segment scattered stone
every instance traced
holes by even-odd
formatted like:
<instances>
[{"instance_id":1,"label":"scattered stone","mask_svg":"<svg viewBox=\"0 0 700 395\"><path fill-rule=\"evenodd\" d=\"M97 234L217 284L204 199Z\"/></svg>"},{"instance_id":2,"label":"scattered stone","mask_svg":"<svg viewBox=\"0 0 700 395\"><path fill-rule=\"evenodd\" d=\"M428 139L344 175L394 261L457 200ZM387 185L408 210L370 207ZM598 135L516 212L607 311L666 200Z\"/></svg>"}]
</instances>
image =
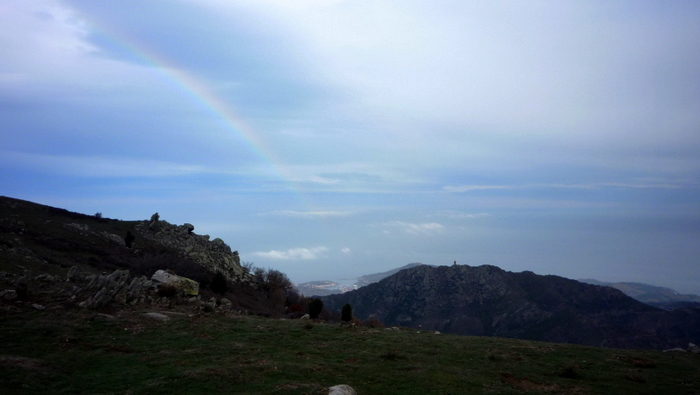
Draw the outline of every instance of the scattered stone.
<instances>
[{"instance_id":1,"label":"scattered stone","mask_svg":"<svg viewBox=\"0 0 700 395\"><path fill-rule=\"evenodd\" d=\"M693 343L689 343L688 348L688 352L689 352L696 354L700 354L700 347L699 347Z\"/></svg>"},{"instance_id":2,"label":"scattered stone","mask_svg":"<svg viewBox=\"0 0 700 395\"><path fill-rule=\"evenodd\" d=\"M128 270L118 270L108 275L92 275L86 278L90 282L79 293L83 295L87 295L87 299L79 303L79 307L91 308L95 308L104 306L114 301L121 303L127 303L132 302L134 298L138 298L143 294L144 290L140 289L140 295L135 295L129 281L130 273ZM131 281L132 286L134 281Z\"/></svg>"},{"instance_id":3,"label":"scattered stone","mask_svg":"<svg viewBox=\"0 0 700 395\"><path fill-rule=\"evenodd\" d=\"M119 236L115 234L104 231L100 233L103 237L112 242L115 244L122 246L126 246L126 243L124 239L123 239Z\"/></svg>"},{"instance_id":4,"label":"scattered stone","mask_svg":"<svg viewBox=\"0 0 700 395\"><path fill-rule=\"evenodd\" d=\"M328 395L357 395L357 392L351 387L349 385L341 384L342 385L337 385L329 388L329 390Z\"/></svg>"},{"instance_id":5,"label":"scattered stone","mask_svg":"<svg viewBox=\"0 0 700 395\"><path fill-rule=\"evenodd\" d=\"M301 317L299 318L302 320L308 320L310 319L310 315L308 314L309 313L305 314Z\"/></svg>"},{"instance_id":6,"label":"scattered stone","mask_svg":"<svg viewBox=\"0 0 700 395\"><path fill-rule=\"evenodd\" d=\"M221 298L220 302L220 306L223 308L230 308L232 304L232 303L229 299L225 298Z\"/></svg>"},{"instance_id":7,"label":"scattered stone","mask_svg":"<svg viewBox=\"0 0 700 395\"><path fill-rule=\"evenodd\" d=\"M437 331L435 331L434 334L441 334L441 332Z\"/></svg>"},{"instance_id":8,"label":"scattered stone","mask_svg":"<svg viewBox=\"0 0 700 395\"><path fill-rule=\"evenodd\" d=\"M32 307L36 309L37 310L42 311L46 309L46 307L42 305L38 304L32 304Z\"/></svg>"},{"instance_id":9,"label":"scattered stone","mask_svg":"<svg viewBox=\"0 0 700 395\"><path fill-rule=\"evenodd\" d=\"M186 232L188 234L192 234L195 228L194 225L193 225L189 223L186 223L182 225L182 227Z\"/></svg>"},{"instance_id":10,"label":"scattered stone","mask_svg":"<svg viewBox=\"0 0 700 395\"><path fill-rule=\"evenodd\" d=\"M69 269L66 280L68 282L72 282L76 281L80 279L81 275L80 269L76 266L74 266Z\"/></svg>"},{"instance_id":11,"label":"scattered stone","mask_svg":"<svg viewBox=\"0 0 700 395\"><path fill-rule=\"evenodd\" d=\"M17 299L18 296L16 290L12 289L6 289L8 290L0 291L0 297L8 301L12 301L16 299Z\"/></svg>"},{"instance_id":12,"label":"scattered stone","mask_svg":"<svg viewBox=\"0 0 700 395\"><path fill-rule=\"evenodd\" d=\"M54 282L55 280L55 278L54 277L50 275L45 273L45 274L38 275L38 276L34 278L35 281Z\"/></svg>"},{"instance_id":13,"label":"scattered stone","mask_svg":"<svg viewBox=\"0 0 700 395\"><path fill-rule=\"evenodd\" d=\"M145 317L164 322L169 320L171 319L167 315L155 312L148 312L150 313L145 313L143 314Z\"/></svg>"}]
</instances>

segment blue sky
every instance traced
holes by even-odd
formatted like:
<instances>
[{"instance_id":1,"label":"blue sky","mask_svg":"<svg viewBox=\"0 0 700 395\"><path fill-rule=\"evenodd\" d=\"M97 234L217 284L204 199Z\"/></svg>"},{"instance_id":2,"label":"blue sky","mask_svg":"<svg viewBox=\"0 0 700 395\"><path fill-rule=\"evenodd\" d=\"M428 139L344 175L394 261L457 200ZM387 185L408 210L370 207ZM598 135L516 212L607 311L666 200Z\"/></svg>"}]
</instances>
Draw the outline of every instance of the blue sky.
<instances>
[{"instance_id":1,"label":"blue sky","mask_svg":"<svg viewBox=\"0 0 700 395\"><path fill-rule=\"evenodd\" d=\"M196 232L222 238L248 262L285 271L293 281L351 278L412 263L496 265L508 270L604 280L645 282L700 294L700 3L693 1L543 1L525 2L282 0L52 1L4 0L0 10L0 194L86 213L101 212L109 218L147 219L156 211L170 223L193 223Z\"/></svg>"}]
</instances>

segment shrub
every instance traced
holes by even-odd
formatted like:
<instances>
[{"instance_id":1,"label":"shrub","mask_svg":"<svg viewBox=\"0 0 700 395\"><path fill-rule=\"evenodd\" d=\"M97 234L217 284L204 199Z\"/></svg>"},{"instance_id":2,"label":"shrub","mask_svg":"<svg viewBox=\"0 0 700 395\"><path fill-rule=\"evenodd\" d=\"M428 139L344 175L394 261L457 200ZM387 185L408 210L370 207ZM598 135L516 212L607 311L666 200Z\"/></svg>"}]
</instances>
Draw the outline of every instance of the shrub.
<instances>
[{"instance_id":1,"label":"shrub","mask_svg":"<svg viewBox=\"0 0 700 395\"><path fill-rule=\"evenodd\" d=\"M211 290L216 293L221 295L225 294L228 288L227 281L225 277L222 273L217 271L212 280L210 286Z\"/></svg>"},{"instance_id":2,"label":"shrub","mask_svg":"<svg viewBox=\"0 0 700 395\"><path fill-rule=\"evenodd\" d=\"M178 292L178 291L177 287L173 284L166 283L164 284L160 284L157 291L158 295L162 297L166 297L171 298L176 296Z\"/></svg>"},{"instance_id":3,"label":"shrub","mask_svg":"<svg viewBox=\"0 0 700 395\"><path fill-rule=\"evenodd\" d=\"M380 329L385 327L383 323L376 317L373 316L368 318L364 321L363 325L370 328L376 328Z\"/></svg>"},{"instance_id":4,"label":"shrub","mask_svg":"<svg viewBox=\"0 0 700 395\"><path fill-rule=\"evenodd\" d=\"M323 303L320 299L317 298L313 299L309 302L309 314L311 319L317 319L323 310Z\"/></svg>"},{"instance_id":5,"label":"shrub","mask_svg":"<svg viewBox=\"0 0 700 395\"><path fill-rule=\"evenodd\" d=\"M135 236L129 231L127 231L127 233L125 237L125 245L127 248L131 248L135 240Z\"/></svg>"},{"instance_id":6,"label":"shrub","mask_svg":"<svg viewBox=\"0 0 700 395\"><path fill-rule=\"evenodd\" d=\"M342 307L341 314L341 320L344 322L350 322L352 319L352 309L350 304L346 304Z\"/></svg>"}]
</instances>

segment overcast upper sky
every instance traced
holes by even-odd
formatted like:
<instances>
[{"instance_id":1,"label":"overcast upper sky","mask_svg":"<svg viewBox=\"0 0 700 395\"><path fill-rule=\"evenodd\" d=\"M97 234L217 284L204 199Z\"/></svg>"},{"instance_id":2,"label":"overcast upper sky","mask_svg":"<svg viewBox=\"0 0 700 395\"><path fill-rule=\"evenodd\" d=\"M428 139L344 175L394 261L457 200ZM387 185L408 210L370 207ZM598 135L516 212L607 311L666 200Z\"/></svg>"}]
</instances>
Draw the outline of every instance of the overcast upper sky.
<instances>
[{"instance_id":1,"label":"overcast upper sky","mask_svg":"<svg viewBox=\"0 0 700 395\"><path fill-rule=\"evenodd\" d=\"M640 281L700 295L700 1L507 1L195 0L111 1L1 0L0 17L0 194L89 214L122 219L148 219L156 210L168 223L194 223L196 233L223 238L245 261L286 272L294 282L349 278L390 269L410 263L496 265L504 269L610 281Z\"/></svg>"}]
</instances>

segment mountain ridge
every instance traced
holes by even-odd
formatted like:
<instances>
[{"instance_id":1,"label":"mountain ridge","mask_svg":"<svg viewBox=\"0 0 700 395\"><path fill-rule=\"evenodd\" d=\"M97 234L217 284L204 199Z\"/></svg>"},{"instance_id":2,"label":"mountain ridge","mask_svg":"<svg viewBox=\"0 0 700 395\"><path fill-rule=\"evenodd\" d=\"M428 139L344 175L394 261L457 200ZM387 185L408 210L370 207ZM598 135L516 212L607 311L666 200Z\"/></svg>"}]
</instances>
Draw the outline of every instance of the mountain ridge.
<instances>
[{"instance_id":1,"label":"mountain ridge","mask_svg":"<svg viewBox=\"0 0 700 395\"><path fill-rule=\"evenodd\" d=\"M387 325L397 325L463 335L482 335L622 348L669 348L683 345L700 339L700 314L692 309L674 312L666 312L635 300L616 289L587 284L557 276L541 276L528 271L514 273L489 265L475 267L464 265L430 267L425 265L401 271L378 282L348 293L322 297L328 308L337 310L346 303L350 304L358 319L376 317Z\"/></svg>"}]
</instances>

